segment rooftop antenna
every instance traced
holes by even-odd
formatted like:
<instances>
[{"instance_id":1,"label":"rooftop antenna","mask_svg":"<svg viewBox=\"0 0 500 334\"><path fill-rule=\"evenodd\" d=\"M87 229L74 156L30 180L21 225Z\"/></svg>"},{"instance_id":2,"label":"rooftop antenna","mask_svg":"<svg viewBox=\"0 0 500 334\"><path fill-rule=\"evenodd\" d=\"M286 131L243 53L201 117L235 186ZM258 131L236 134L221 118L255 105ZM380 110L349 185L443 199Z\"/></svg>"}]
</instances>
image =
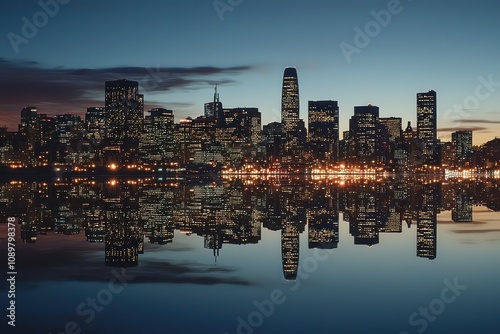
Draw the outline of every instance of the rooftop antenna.
<instances>
[{"instance_id":1,"label":"rooftop antenna","mask_svg":"<svg viewBox=\"0 0 500 334\"><path fill-rule=\"evenodd\" d=\"M213 108L212 113L213 111L213 116L215 116L218 120L219 116L218 113L219 97L218 88L218 84L216 84L215 87L214 97Z\"/></svg>"}]
</instances>

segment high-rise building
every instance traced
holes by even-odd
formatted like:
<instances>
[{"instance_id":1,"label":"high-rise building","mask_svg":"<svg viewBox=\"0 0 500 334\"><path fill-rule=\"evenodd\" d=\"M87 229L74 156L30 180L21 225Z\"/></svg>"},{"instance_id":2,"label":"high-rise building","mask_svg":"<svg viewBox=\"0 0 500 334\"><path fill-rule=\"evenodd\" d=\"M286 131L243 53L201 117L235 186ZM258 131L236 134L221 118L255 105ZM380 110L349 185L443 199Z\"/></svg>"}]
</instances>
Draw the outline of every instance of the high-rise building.
<instances>
[{"instance_id":1,"label":"high-rise building","mask_svg":"<svg viewBox=\"0 0 500 334\"><path fill-rule=\"evenodd\" d=\"M277 161L282 156L284 139L283 127L282 123L277 122L273 122L263 126L262 134L265 147L265 158L267 162L271 163Z\"/></svg>"},{"instance_id":2,"label":"high-rise building","mask_svg":"<svg viewBox=\"0 0 500 334\"><path fill-rule=\"evenodd\" d=\"M21 159L25 166L33 166L37 165L36 153L36 149L39 145L40 140L39 121L39 116L37 112L37 107L32 106L21 109L21 122L18 127L20 139L23 143L21 152L19 152Z\"/></svg>"},{"instance_id":3,"label":"high-rise building","mask_svg":"<svg viewBox=\"0 0 500 334\"><path fill-rule=\"evenodd\" d=\"M205 103L204 108L204 116L207 117L214 117L219 118L222 116L223 106L222 102L220 102L220 99L217 86L216 84L215 89L214 98L212 102Z\"/></svg>"},{"instance_id":4,"label":"high-rise building","mask_svg":"<svg viewBox=\"0 0 500 334\"><path fill-rule=\"evenodd\" d=\"M35 135L35 134L37 130L37 125L38 117L37 108L33 106L28 107L24 108L21 111L21 122L19 125L19 133L24 136Z\"/></svg>"},{"instance_id":5,"label":"high-rise building","mask_svg":"<svg viewBox=\"0 0 500 334\"><path fill-rule=\"evenodd\" d=\"M231 130L233 140L238 140L250 144L257 144L261 138L261 114L257 108L233 108L223 110L226 127L230 132Z\"/></svg>"},{"instance_id":6,"label":"high-rise building","mask_svg":"<svg viewBox=\"0 0 500 334\"><path fill-rule=\"evenodd\" d=\"M52 162L52 158L53 150L52 152L53 137L55 129L55 121L53 117L49 117L45 114L41 114L39 117L40 145L36 148L35 152L38 166L49 166Z\"/></svg>"},{"instance_id":7,"label":"high-rise building","mask_svg":"<svg viewBox=\"0 0 500 334\"><path fill-rule=\"evenodd\" d=\"M129 139L138 140L142 131L143 121L143 115L144 101L143 96L139 94L138 82L126 80L118 80L114 81L107 81L105 84L105 102L106 122L107 138L111 140L124 140Z\"/></svg>"},{"instance_id":8,"label":"high-rise building","mask_svg":"<svg viewBox=\"0 0 500 334\"><path fill-rule=\"evenodd\" d=\"M379 146L380 150L379 156L381 157L380 162L394 167L401 167L401 151L399 151L397 155L395 150L401 148L402 138L402 118L390 117L388 118L379 118L379 123L378 136L380 140Z\"/></svg>"},{"instance_id":9,"label":"high-rise building","mask_svg":"<svg viewBox=\"0 0 500 334\"><path fill-rule=\"evenodd\" d=\"M93 143L97 145L99 143L105 138L106 122L106 112L104 107L88 107L85 116L85 123L87 134L88 139Z\"/></svg>"},{"instance_id":10,"label":"high-rise building","mask_svg":"<svg viewBox=\"0 0 500 334\"><path fill-rule=\"evenodd\" d=\"M465 167L470 166L473 152L473 147L472 142L473 136L472 131L458 131L453 133L452 134L452 141L454 148L455 164L460 167Z\"/></svg>"},{"instance_id":11,"label":"high-rise building","mask_svg":"<svg viewBox=\"0 0 500 334\"><path fill-rule=\"evenodd\" d=\"M421 164L428 165L437 165L440 163L439 159L437 135L437 95L435 91L432 90L426 93L417 93L417 138L420 142L422 154Z\"/></svg>"},{"instance_id":12,"label":"high-rise building","mask_svg":"<svg viewBox=\"0 0 500 334\"><path fill-rule=\"evenodd\" d=\"M389 141L392 143L396 142L396 140L400 139L402 136L402 118L390 117L388 118L379 118L379 123L386 127L389 135Z\"/></svg>"},{"instance_id":13,"label":"high-rise building","mask_svg":"<svg viewBox=\"0 0 500 334\"><path fill-rule=\"evenodd\" d=\"M142 161L150 163L156 163L172 161L174 156L174 116L173 111L161 108L156 108L149 111L144 121L144 132L141 137L140 148L140 152L142 157Z\"/></svg>"},{"instance_id":14,"label":"high-rise building","mask_svg":"<svg viewBox=\"0 0 500 334\"><path fill-rule=\"evenodd\" d=\"M174 141L177 149L176 152L176 160L183 164L188 164L193 162L195 153L197 150L201 150L201 144L194 134L193 120L189 116L188 118L180 120L179 124L175 124L174 129Z\"/></svg>"},{"instance_id":15,"label":"high-rise building","mask_svg":"<svg viewBox=\"0 0 500 334\"><path fill-rule=\"evenodd\" d=\"M289 67L285 69L284 73L282 91L282 108L281 112L282 118L282 122L284 126L284 131L286 135L293 134L297 130L299 119L299 112L300 108L299 99L299 89L297 72L296 68Z\"/></svg>"},{"instance_id":16,"label":"high-rise building","mask_svg":"<svg viewBox=\"0 0 500 334\"><path fill-rule=\"evenodd\" d=\"M59 165L73 165L79 163L79 155L81 148L79 144L82 140L83 123L80 116L69 114L59 115L54 117L55 128L54 135L54 145L55 149L54 156L54 162Z\"/></svg>"},{"instance_id":17,"label":"high-rise building","mask_svg":"<svg viewBox=\"0 0 500 334\"><path fill-rule=\"evenodd\" d=\"M316 159L326 162L337 162L339 155L339 109L337 101L309 101L308 106L308 140L314 155Z\"/></svg>"},{"instance_id":18,"label":"high-rise building","mask_svg":"<svg viewBox=\"0 0 500 334\"><path fill-rule=\"evenodd\" d=\"M378 144L377 134L378 130L379 108L375 106L370 105L366 106L361 106L355 107L354 115L350 120L350 127L349 132L352 137L352 143L350 149L350 158L360 163L367 164L374 164L378 159L377 155L378 151Z\"/></svg>"}]
</instances>

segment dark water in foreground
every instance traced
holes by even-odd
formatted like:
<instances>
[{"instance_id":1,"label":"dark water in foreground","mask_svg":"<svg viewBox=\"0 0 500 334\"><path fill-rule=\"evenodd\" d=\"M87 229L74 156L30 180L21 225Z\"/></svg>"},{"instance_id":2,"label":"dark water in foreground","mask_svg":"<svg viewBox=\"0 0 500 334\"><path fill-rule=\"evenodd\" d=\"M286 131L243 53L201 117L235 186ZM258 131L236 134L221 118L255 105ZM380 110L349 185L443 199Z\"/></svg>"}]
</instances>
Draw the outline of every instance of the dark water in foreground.
<instances>
[{"instance_id":1,"label":"dark water in foreground","mask_svg":"<svg viewBox=\"0 0 500 334\"><path fill-rule=\"evenodd\" d=\"M497 333L500 310L500 180L401 180L397 181L357 180L330 182L297 179L274 181L230 181L191 185L180 182L151 180L122 180L39 183L16 182L0 185L1 249L6 258L7 217L16 217L16 328L6 326L7 288L2 282L2 333L340 333Z\"/></svg>"}]
</instances>

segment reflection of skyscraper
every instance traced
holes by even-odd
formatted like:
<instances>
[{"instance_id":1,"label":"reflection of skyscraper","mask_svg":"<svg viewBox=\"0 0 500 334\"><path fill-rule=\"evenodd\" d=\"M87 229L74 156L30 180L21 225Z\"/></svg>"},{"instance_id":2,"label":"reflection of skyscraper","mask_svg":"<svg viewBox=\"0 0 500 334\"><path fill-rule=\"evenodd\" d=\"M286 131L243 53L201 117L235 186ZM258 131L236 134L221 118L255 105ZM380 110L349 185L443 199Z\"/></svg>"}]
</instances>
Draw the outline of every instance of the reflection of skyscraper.
<instances>
[{"instance_id":1,"label":"reflection of skyscraper","mask_svg":"<svg viewBox=\"0 0 500 334\"><path fill-rule=\"evenodd\" d=\"M421 163L429 165L434 165L438 164L438 160L437 129L437 97L436 92L432 90L426 93L417 93L417 137L420 141L422 146L421 148L422 152L422 159Z\"/></svg>"},{"instance_id":2,"label":"reflection of skyscraper","mask_svg":"<svg viewBox=\"0 0 500 334\"><path fill-rule=\"evenodd\" d=\"M38 235L37 227L36 225L29 223L24 222L21 226L21 240L25 243L36 243L37 239L37 233Z\"/></svg>"},{"instance_id":3,"label":"reflection of skyscraper","mask_svg":"<svg viewBox=\"0 0 500 334\"><path fill-rule=\"evenodd\" d=\"M149 238L149 242L155 244L165 244L173 242L174 235L173 208L173 194L171 190L165 188L160 185L149 185L145 184L141 188L139 199L140 216L144 226L144 235Z\"/></svg>"},{"instance_id":4,"label":"reflection of skyscraper","mask_svg":"<svg viewBox=\"0 0 500 334\"><path fill-rule=\"evenodd\" d=\"M299 261L299 232L297 224L293 222L285 222L281 234L282 258L283 273L286 280L295 280L297 276Z\"/></svg>"},{"instance_id":5,"label":"reflection of skyscraper","mask_svg":"<svg viewBox=\"0 0 500 334\"><path fill-rule=\"evenodd\" d=\"M468 184L458 183L455 189L454 207L452 210L452 220L455 222L473 222L473 201L470 189Z\"/></svg>"},{"instance_id":6,"label":"reflection of skyscraper","mask_svg":"<svg viewBox=\"0 0 500 334\"><path fill-rule=\"evenodd\" d=\"M359 188L354 189L351 195L354 195L352 212L349 217L350 229L351 236L354 236L354 243L357 245L366 245L371 246L379 243L379 231L381 221L380 217L381 213L380 202L375 190L367 186L362 186Z\"/></svg>"},{"instance_id":7,"label":"reflection of skyscraper","mask_svg":"<svg viewBox=\"0 0 500 334\"><path fill-rule=\"evenodd\" d=\"M21 146L21 152L19 152L25 165L28 166L35 166L37 158L35 150L39 144L40 140L40 131L39 116L36 107L32 106L21 109L21 122L18 127L18 132L20 137L18 141L23 143L26 145Z\"/></svg>"},{"instance_id":8,"label":"reflection of skyscraper","mask_svg":"<svg viewBox=\"0 0 500 334\"><path fill-rule=\"evenodd\" d=\"M417 194L420 201L420 207L417 208L417 256L430 259L435 259L437 255L436 253L437 247L437 210L438 212L440 193L438 183L430 183L419 186Z\"/></svg>"},{"instance_id":9,"label":"reflection of skyscraper","mask_svg":"<svg viewBox=\"0 0 500 334\"><path fill-rule=\"evenodd\" d=\"M106 190L108 193L105 197L105 212L104 212L106 223L105 254L105 262L106 266L119 267L133 267L138 265L138 254L142 253L143 249L143 235L142 228L139 222L139 208L136 188L132 189L128 186L124 185L120 185L118 181L109 181L109 185Z\"/></svg>"},{"instance_id":10,"label":"reflection of skyscraper","mask_svg":"<svg viewBox=\"0 0 500 334\"><path fill-rule=\"evenodd\" d=\"M309 248L330 249L337 248L339 240L339 215L322 209L323 213L316 214L312 213L311 218L308 222L309 230Z\"/></svg>"},{"instance_id":11,"label":"reflection of skyscraper","mask_svg":"<svg viewBox=\"0 0 500 334\"><path fill-rule=\"evenodd\" d=\"M339 156L338 152L339 148L339 109L337 101L309 101L309 112L308 125L309 129L308 134L308 140L314 153L315 157L321 161L328 162L332 162L337 161Z\"/></svg>"}]
</instances>

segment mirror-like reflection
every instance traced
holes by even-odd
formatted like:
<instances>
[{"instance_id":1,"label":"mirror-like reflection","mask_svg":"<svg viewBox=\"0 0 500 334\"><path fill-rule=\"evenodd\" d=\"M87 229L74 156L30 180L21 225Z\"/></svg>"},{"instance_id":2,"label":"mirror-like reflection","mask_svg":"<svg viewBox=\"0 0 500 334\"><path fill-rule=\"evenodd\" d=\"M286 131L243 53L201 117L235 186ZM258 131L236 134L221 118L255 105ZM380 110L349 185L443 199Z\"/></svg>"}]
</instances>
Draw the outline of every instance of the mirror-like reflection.
<instances>
[{"instance_id":1,"label":"mirror-like reflection","mask_svg":"<svg viewBox=\"0 0 500 334\"><path fill-rule=\"evenodd\" d=\"M0 210L3 222L8 217L17 217L21 226L21 238L26 243L33 243L49 234L59 234L61 238L84 232L88 243L104 243L103 262L108 267L137 267L142 254L148 250L147 244L157 244L166 247L175 242L174 231L202 239L199 244L214 254L214 261L224 253L224 245L258 244L261 240L262 229L281 231L282 272L286 280L296 280L300 259L299 235L307 233L309 249L335 249L343 247L339 242L339 217L349 224L349 233L353 244L374 247L381 242L380 234L399 234L416 224L416 239L414 245L417 258L437 259L437 214L450 210L453 222L460 224L473 222L473 206L483 206L493 211L500 211L500 180L427 180L406 179L381 181L369 180L318 181L303 179L289 179L252 181L240 179L199 184L191 184L177 180L139 179L112 179L106 180L76 179L51 182L33 182L13 181L0 185Z\"/></svg>"}]
</instances>

